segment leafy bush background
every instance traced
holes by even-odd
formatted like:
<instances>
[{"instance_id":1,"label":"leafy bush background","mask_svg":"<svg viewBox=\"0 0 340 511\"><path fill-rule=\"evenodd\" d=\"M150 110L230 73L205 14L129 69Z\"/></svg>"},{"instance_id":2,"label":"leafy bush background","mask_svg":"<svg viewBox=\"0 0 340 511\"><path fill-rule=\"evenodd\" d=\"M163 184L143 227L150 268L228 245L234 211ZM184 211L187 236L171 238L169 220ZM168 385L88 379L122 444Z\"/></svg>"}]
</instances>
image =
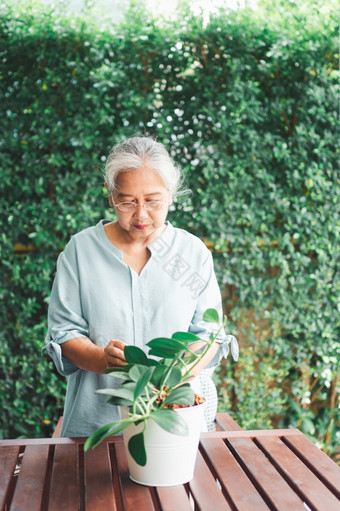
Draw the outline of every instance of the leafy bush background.
<instances>
[{"instance_id":1,"label":"leafy bush background","mask_svg":"<svg viewBox=\"0 0 340 511\"><path fill-rule=\"evenodd\" d=\"M337 20L333 3L261 2L259 11L219 12L206 26L185 7L176 21L161 24L133 3L122 25L100 26L89 16L66 20L60 13L27 7L21 13L8 2L2 9L0 22L1 152L1 264L0 393L1 437L49 437L62 410L65 381L58 376L50 360L39 355L46 329L47 304L58 254L73 233L109 216L101 172L110 147L123 137L138 133L152 134L165 143L183 169L193 196L178 202L170 215L171 222L200 236L212 250L232 332L241 342L240 362L223 364L217 374L221 410L229 410L244 428L298 426L329 453L334 455L339 423L339 350L337 304L336 300L339 184L338 180L337 107L338 83Z\"/></svg>"}]
</instances>

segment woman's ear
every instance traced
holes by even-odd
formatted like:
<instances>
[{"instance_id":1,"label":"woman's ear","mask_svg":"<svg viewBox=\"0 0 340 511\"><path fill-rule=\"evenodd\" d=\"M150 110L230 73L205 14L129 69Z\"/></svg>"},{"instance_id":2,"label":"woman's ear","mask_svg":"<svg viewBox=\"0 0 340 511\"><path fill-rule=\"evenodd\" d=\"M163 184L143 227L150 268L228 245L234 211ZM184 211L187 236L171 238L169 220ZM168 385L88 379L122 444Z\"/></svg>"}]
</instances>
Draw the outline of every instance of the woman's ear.
<instances>
[{"instance_id":1,"label":"woman's ear","mask_svg":"<svg viewBox=\"0 0 340 511\"><path fill-rule=\"evenodd\" d=\"M112 195L108 192L108 194L109 205L112 207L113 207L112 199ZM107 191L108 191L108 184L105 181L105 187Z\"/></svg>"},{"instance_id":2,"label":"woman's ear","mask_svg":"<svg viewBox=\"0 0 340 511\"><path fill-rule=\"evenodd\" d=\"M173 201L172 200L172 194L169 193L168 196L168 206L170 206L171 205Z\"/></svg>"}]
</instances>

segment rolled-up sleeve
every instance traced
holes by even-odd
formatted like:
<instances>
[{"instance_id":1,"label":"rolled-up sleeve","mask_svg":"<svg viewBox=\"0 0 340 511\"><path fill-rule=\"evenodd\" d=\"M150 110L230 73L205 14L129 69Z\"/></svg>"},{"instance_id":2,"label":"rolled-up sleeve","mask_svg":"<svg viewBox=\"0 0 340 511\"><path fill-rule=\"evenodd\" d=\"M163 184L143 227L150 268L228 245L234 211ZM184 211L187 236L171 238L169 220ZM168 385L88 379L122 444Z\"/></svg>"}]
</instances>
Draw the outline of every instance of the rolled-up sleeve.
<instances>
[{"instance_id":1,"label":"rolled-up sleeve","mask_svg":"<svg viewBox=\"0 0 340 511\"><path fill-rule=\"evenodd\" d=\"M52 359L59 373L64 376L68 376L78 370L78 367L62 356L62 352L60 344L52 341L46 342L46 346L42 347L42 354L48 354Z\"/></svg>"},{"instance_id":2,"label":"rolled-up sleeve","mask_svg":"<svg viewBox=\"0 0 340 511\"><path fill-rule=\"evenodd\" d=\"M78 370L78 367L62 356L61 344L76 337L88 337L89 333L88 325L82 314L82 309L79 288L79 280L77 274L77 267L74 254L72 252L72 243L67 252L61 253L58 259L56 276L52 288L49 305L48 318L48 329L42 353L51 356L59 373L65 376L69 375Z\"/></svg>"}]
</instances>

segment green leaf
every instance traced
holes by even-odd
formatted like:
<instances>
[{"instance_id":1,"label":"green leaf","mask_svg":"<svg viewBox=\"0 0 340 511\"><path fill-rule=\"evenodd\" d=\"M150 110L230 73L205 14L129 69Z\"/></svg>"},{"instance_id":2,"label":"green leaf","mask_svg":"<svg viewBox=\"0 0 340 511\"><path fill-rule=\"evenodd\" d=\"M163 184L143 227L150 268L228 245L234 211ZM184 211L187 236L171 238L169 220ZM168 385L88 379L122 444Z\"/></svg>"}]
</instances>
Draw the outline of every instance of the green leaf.
<instances>
[{"instance_id":1,"label":"green leaf","mask_svg":"<svg viewBox=\"0 0 340 511\"><path fill-rule=\"evenodd\" d=\"M119 421L110 423L99 428L87 439L84 445L84 450L87 451L90 447L94 448L102 442L107 437L115 435L123 430L132 423L130 418Z\"/></svg>"},{"instance_id":2,"label":"green leaf","mask_svg":"<svg viewBox=\"0 0 340 511\"><path fill-rule=\"evenodd\" d=\"M210 308L205 311L203 315L203 320L206 322L211 322L219 324L220 321L218 313L215 309Z\"/></svg>"},{"instance_id":3,"label":"green leaf","mask_svg":"<svg viewBox=\"0 0 340 511\"><path fill-rule=\"evenodd\" d=\"M130 346L125 346L124 350L124 354L127 362L130 364L138 364L148 366L150 365L150 362L146 355L142 349L136 346L134 346L128 345Z\"/></svg>"},{"instance_id":4,"label":"green leaf","mask_svg":"<svg viewBox=\"0 0 340 511\"><path fill-rule=\"evenodd\" d=\"M194 393L190 386L180 386L171 391L171 392L164 400L162 404L164 405L167 404L177 404L181 405L185 404L189 405L193 405L195 401L195 398Z\"/></svg>"},{"instance_id":5,"label":"green leaf","mask_svg":"<svg viewBox=\"0 0 340 511\"><path fill-rule=\"evenodd\" d=\"M114 422L107 424L96 430L86 441L84 445L84 450L86 451L91 447L96 447L103 439L107 437L107 433L112 429L115 424L115 422Z\"/></svg>"},{"instance_id":6,"label":"green leaf","mask_svg":"<svg viewBox=\"0 0 340 511\"><path fill-rule=\"evenodd\" d=\"M129 407L133 406L133 401L118 397L110 397L107 402L110 404L117 406L122 406Z\"/></svg>"},{"instance_id":7,"label":"green leaf","mask_svg":"<svg viewBox=\"0 0 340 511\"><path fill-rule=\"evenodd\" d=\"M152 355L157 356L164 358L172 358L176 355L182 352L187 350L187 345L175 339L163 338L155 338L146 344L151 348L149 353Z\"/></svg>"},{"instance_id":8,"label":"green leaf","mask_svg":"<svg viewBox=\"0 0 340 511\"><path fill-rule=\"evenodd\" d=\"M117 372L113 372L107 373L111 376L115 378L117 378L123 380L128 380L129 378L129 377L128 373L120 371L115 371Z\"/></svg>"},{"instance_id":9,"label":"green leaf","mask_svg":"<svg viewBox=\"0 0 340 511\"><path fill-rule=\"evenodd\" d=\"M172 336L172 338L183 342L190 343L194 341L199 341L200 339L198 336L190 332L175 332Z\"/></svg>"},{"instance_id":10,"label":"green leaf","mask_svg":"<svg viewBox=\"0 0 340 511\"><path fill-rule=\"evenodd\" d=\"M133 395L136 384L135 382L126 382L128 383L123 383L117 390L121 391L122 390L124 391L124 395L120 392L120 396L112 396L108 399L108 403L118 406L125 406L129 407L133 405ZM125 397L121 397L122 394L124 396L125 394Z\"/></svg>"},{"instance_id":11,"label":"green leaf","mask_svg":"<svg viewBox=\"0 0 340 511\"><path fill-rule=\"evenodd\" d=\"M136 400L144 391L146 386L150 381L154 368L150 366L144 373L140 378L137 383L134 392L134 400Z\"/></svg>"},{"instance_id":12,"label":"green leaf","mask_svg":"<svg viewBox=\"0 0 340 511\"><path fill-rule=\"evenodd\" d=\"M164 378L165 374L169 369L167 366L163 365L158 365L155 369L152 375L151 379L151 383L157 388L161 388L162 382Z\"/></svg>"},{"instance_id":13,"label":"green leaf","mask_svg":"<svg viewBox=\"0 0 340 511\"><path fill-rule=\"evenodd\" d=\"M168 387L173 387L177 385L181 382L182 378L182 373L181 369L177 366L174 366L169 373L168 377L166 379L165 385Z\"/></svg>"},{"instance_id":14,"label":"green leaf","mask_svg":"<svg viewBox=\"0 0 340 511\"><path fill-rule=\"evenodd\" d=\"M189 432L187 424L185 420L175 411L171 409L158 409L151 414L152 419L162 428L167 431L174 434L181 436L187 436Z\"/></svg>"},{"instance_id":15,"label":"green leaf","mask_svg":"<svg viewBox=\"0 0 340 511\"><path fill-rule=\"evenodd\" d=\"M141 466L145 466L146 465L147 457L145 449L144 438L144 433L142 432L131 437L128 442L128 449L132 457L135 461L135 462Z\"/></svg>"},{"instance_id":16,"label":"green leaf","mask_svg":"<svg viewBox=\"0 0 340 511\"><path fill-rule=\"evenodd\" d=\"M130 379L134 382L136 383L146 371L147 369L147 367L143 365L136 364L130 368L129 375Z\"/></svg>"}]
</instances>

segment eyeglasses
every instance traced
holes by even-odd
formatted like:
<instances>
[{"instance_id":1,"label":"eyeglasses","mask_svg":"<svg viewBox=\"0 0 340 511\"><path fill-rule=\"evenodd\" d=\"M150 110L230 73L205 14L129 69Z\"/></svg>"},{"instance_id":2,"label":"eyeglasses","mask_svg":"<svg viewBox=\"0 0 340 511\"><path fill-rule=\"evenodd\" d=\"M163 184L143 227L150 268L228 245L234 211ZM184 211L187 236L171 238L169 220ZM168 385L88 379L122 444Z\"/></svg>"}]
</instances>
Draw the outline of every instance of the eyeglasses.
<instances>
[{"instance_id":1,"label":"eyeglasses","mask_svg":"<svg viewBox=\"0 0 340 511\"><path fill-rule=\"evenodd\" d=\"M117 203L113 202L113 205L123 212L131 212L135 210L139 204L136 202L121 202ZM157 211L164 207L167 202L168 201L160 201L156 200L154 201L150 201L144 202L143 207L148 211Z\"/></svg>"}]
</instances>

